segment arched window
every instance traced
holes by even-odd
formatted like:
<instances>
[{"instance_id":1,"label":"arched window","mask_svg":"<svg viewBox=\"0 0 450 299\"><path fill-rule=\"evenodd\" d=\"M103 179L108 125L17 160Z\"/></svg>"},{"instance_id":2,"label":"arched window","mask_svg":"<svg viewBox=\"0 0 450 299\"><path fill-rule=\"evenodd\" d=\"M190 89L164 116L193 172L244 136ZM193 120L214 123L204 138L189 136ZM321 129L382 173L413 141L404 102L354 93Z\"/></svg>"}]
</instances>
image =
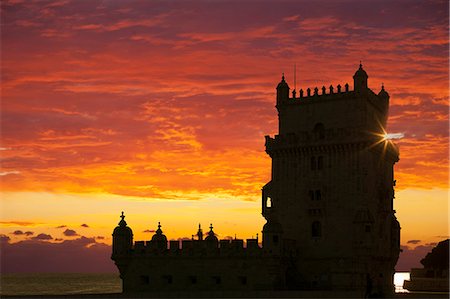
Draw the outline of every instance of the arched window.
<instances>
[{"instance_id":1,"label":"arched window","mask_svg":"<svg viewBox=\"0 0 450 299\"><path fill-rule=\"evenodd\" d=\"M318 158L317 165L317 169L319 170L323 169L323 156L319 156Z\"/></svg>"},{"instance_id":2,"label":"arched window","mask_svg":"<svg viewBox=\"0 0 450 299\"><path fill-rule=\"evenodd\" d=\"M269 197L267 197L266 202L266 208L271 208L272 206L272 199Z\"/></svg>"},{"instance_id":3,"label":"arched window","mask_svg":"<svg viewBox=\"0 0 450 299\"><path fill-rule=\"evenodd\" d=\"M314 221L312 224L311 229L311 231L312 237L318 238L316 237L321 237L321 223L318 221Z\"/></svg>"},{"instance_id":4,"label":"arched window","mask_svg":"<svg viewBox=\"0 0 450 299\"><path fill-rule=\"evenodd\" d=\"M315 195L315 200L321 200L321 191L320 190L316 190L315 194L316 196Z\"/></svg>"},{"instance_id":5,"label":"arched window","mask_svg":"<svg viewBox=\"0 0 450 299\"><path fill-rule=\"evenodd\" d=\"M314 128L313 131L314 135L316 139L320 139L320 140L325 138L325 129L323 124L321 123L317 123Z\"/></svg>"}]
</instances>

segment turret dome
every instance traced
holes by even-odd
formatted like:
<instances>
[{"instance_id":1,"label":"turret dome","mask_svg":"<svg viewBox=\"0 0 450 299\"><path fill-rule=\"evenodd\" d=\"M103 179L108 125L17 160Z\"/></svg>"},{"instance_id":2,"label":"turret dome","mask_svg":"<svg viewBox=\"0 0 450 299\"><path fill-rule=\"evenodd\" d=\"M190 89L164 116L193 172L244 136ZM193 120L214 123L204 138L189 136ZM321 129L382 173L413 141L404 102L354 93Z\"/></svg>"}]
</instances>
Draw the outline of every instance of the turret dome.
<instances>
[{"instance_id":1,"label":"turret dome","mask_svg":"<svg viewBox=\"0 0 450 299\"><path fill-rule=\"evenodd\" d=\"M161 229L161 226L159 221L158 224L158 228L152 238L152 241L163 242L167 242L167 238L163 233Z\"/></svg>"},{"instance_id":2,"label":"turret dome","mask_svg":"<svg viewBox=\"0 0 450 299\"><path fill-rule=\"evenodd\" d=\"M385 98L389 98L389 94L386 92L384 88L384 84L382 84L382 86L381 90L378 94L379 97Z\"/></svg>"},{"instance_id":3,"label":"turret dome","mask_svg":"<svg viewBox=\"0 0 450 299\"><path fill-rule=\"evenodd\" d=\"M126 235L132 235L132 231L130 227L128 227L126 222L124 219L125 217L123 211L120 217L121 217L121 219L117 227L114 229L113 234L114 235L119 235L117 234Z\"/></svg>"},{"instance_id":4,"label":"turret dome","mask_svg":"<svg viewBox=\"0 0 450 299\"><path fill-rule=\"evenodd\" d=\"M208 235L205 239L205 241L207 241L212 242L210 241L218 242L218 238L216 237L214 232L213 231L213 227L211 223L210 225L210 232L209 230Z\"/></svg>"},{"instance_id":5,"label":"turret dome","mask_svg":"<svg viewBox=\"0 0 450 299\"><path fill-rule=\"evenodd\" d=\"M266 232L275 233L279 233L283 232L283 230L281 224L275 219L269 219L265 225L263 227L263 232L268 233Z\"/></svg>"},{"instance_id":6,"label":"turret dome","mask_svg":"<svg viewBox=\"0 0 450 299\"><path fill-rule=\"evenodd\" d=\"M355 73L353 77L356 78L354 77L366 78L367 80L368 76L366 72L362 67L362 63L360 63L359 66L358 70Z\"/></svg>"}]
</instances>

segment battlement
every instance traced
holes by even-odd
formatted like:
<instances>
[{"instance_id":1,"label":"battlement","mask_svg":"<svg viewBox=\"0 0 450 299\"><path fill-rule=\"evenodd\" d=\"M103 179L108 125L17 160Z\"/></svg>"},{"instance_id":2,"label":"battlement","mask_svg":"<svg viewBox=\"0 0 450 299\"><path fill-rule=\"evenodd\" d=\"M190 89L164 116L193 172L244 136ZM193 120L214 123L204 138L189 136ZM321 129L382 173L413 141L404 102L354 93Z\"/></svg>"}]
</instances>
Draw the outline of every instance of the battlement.
<instances>
[{"instance_id":1,"label":"battlement","mask_svg":"<svg viewBox=\"0 0 450 299\"><path fill-rule=\"evenodd\" d=\"M247 239L245 244L243 239L223 239L221 240L214 241L202 240L171 240L167 242L151 241L136 241L130 252L130 253L134 255L159 256L163 255L166 256L242 256L260 256L264 250L258 245L258 239Z\"/></svg>"},{"instance_id":2,"label":"battlement","mask_svg":"<svg viewBox=\"0 0 450 299\"><path fill-rule=\"evenodd\" d=\"M315 89L307 88L306 91L306 95L304 90L302 89L299 90L299 97L296 96L296 92L295 88L292 92L292 98L289 98L294 100L297 99L304 99L312 97L316 98L318 97L334 95L343 94L347 94L351 92L354 92L349 90L349 85L350 84L346 83L343 90L342 85L338 84L336 87L336 91L333 86L334 85L330 85L328 89L328 94L327 92L327 88L323 85L320 91L321 92L319 95L319 88L317 87L313 88Z\"/></svg>"}]
</instances>

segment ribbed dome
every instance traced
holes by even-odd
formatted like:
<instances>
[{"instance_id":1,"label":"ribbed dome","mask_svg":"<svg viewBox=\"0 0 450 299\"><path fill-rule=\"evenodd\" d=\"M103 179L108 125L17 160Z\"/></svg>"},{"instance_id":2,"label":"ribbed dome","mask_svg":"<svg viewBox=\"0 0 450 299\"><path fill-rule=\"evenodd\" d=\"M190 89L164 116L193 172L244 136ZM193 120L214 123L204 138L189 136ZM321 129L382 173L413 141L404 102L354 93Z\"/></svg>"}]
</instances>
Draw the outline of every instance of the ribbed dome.
<instances>
[{"instance_id":1,"label":"ribbed dome","mask_svg":"<svg viewBox=\"0 0 450 299\"><path fill-rule=\"evenodd\" d=\"M356 77L368 78L368 76L366 72L362 67L362 65L360 62L359 68L355 73L353 77L355 78Z\"/></svg>"},{"instance_id":2,"label":"ribbed dome","mask_svg":"<svg viewBox=\"0 0 450 299\"><path fill-rule=\"evenodd\" d=\"M159 221L158 224L158 228L152 238L152 242L153 241L167 242L167 238L163 233L161 229L161 226Z\"/></svg>"},{"instance_id":3,"label":"ribbed dome","mask_svg":"<svg viewBox=\"0 0 450 299\"><path fill-rule=\"evenodd\" d=\"M283 232L282 226L281 225L278 221L274 219L271 219L267 221L267 222L263 227L263 232L267 233L268 232L275 233L279 233Z\"/></svg>"},{"instance_id":4,"label":"ribbed dome","mask_svg":"<svg viewBox=\"0 0 450 299\"><path fill-rule=\"evenodd\" d=\"M389 94L385 91L384 86L383 84L382 87L382 88L378 95L379 97L388 98L389 98Z\"/></svg>"},{"instance_id":5,"label":"ribbed dome","mask_svg":"<svg viewBox=\"0 0 450 299\"><path fill-rule=\"evenodd\" d=\"M117 234L126 235L124 234L132 235L132 231L131 228L128 227L126 222L124 219L125 217L123 211L120 217L121 217L121 219L117 227L114 229L113 234L114 235L119 235Z\"/></svg>"},{"instance_id":6,"label":"ribbed dome","mask_svg":"<svg viewBox=\"0 0 450 299\"><path fill-rule=\"evenodd\" d=\"M209 230L208 235L205 239L205 241L207 241L212 242L210 241L218 242L218 238L216 237L214 232L213 231L213 227L211 223L210 228L210 232Z\"/></svg>"},{"instance_id":7,"label":"ribbed dome","mask_svg":"<svg viewBox=\"0 0 450 299\"><path fill-rule=\"evenodd\" d=\"M289 87L285 80L284 73L282 76L282 80L280 82L277 86L277 89L287 89L285 88L289 89Z\"/></svg>"}]
</instances>

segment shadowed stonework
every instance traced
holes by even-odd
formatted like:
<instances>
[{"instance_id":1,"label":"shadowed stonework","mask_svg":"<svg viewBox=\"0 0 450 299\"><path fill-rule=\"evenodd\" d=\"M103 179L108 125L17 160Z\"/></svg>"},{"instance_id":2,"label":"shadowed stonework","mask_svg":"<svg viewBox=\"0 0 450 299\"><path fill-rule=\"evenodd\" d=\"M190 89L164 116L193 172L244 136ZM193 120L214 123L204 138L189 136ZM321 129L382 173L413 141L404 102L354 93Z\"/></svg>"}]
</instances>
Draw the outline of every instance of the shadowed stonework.
<instances>
[{"instance_id":1,"label":"shadowed stonework","mask_svg":"<svg viewBox=\"0 0 450 299\"><path fill-rule=\"evenodd\" d=\"M205 239L200 225L193 240L167 241L160 224L151 241L136 241L133 245L133 234L123 218L114 231L112 257L120 271L124 292L182 292L178 294L201 291L228 292L242 296L255 291L295 291L319 297L330 297L334 294L375 297L392 296L394 268L400 252L400 226L393 209L394 189L395 184L393 166L398 160L398 148L389 139L385 130L388 116L389 96L382 86L378 94L368 88L368 76L361 64L354 75L354 89L350 90L348 84L318 88L294 91L290 97L290 89L283 76L276 89L276 106L279 117L279 134L272 137L266 136L266 152L272 159L272 178L262 189L262 213L267 221L262 230L262 245L257 239L218 240L211 225Z\"/></svg>"}]
</instances>

